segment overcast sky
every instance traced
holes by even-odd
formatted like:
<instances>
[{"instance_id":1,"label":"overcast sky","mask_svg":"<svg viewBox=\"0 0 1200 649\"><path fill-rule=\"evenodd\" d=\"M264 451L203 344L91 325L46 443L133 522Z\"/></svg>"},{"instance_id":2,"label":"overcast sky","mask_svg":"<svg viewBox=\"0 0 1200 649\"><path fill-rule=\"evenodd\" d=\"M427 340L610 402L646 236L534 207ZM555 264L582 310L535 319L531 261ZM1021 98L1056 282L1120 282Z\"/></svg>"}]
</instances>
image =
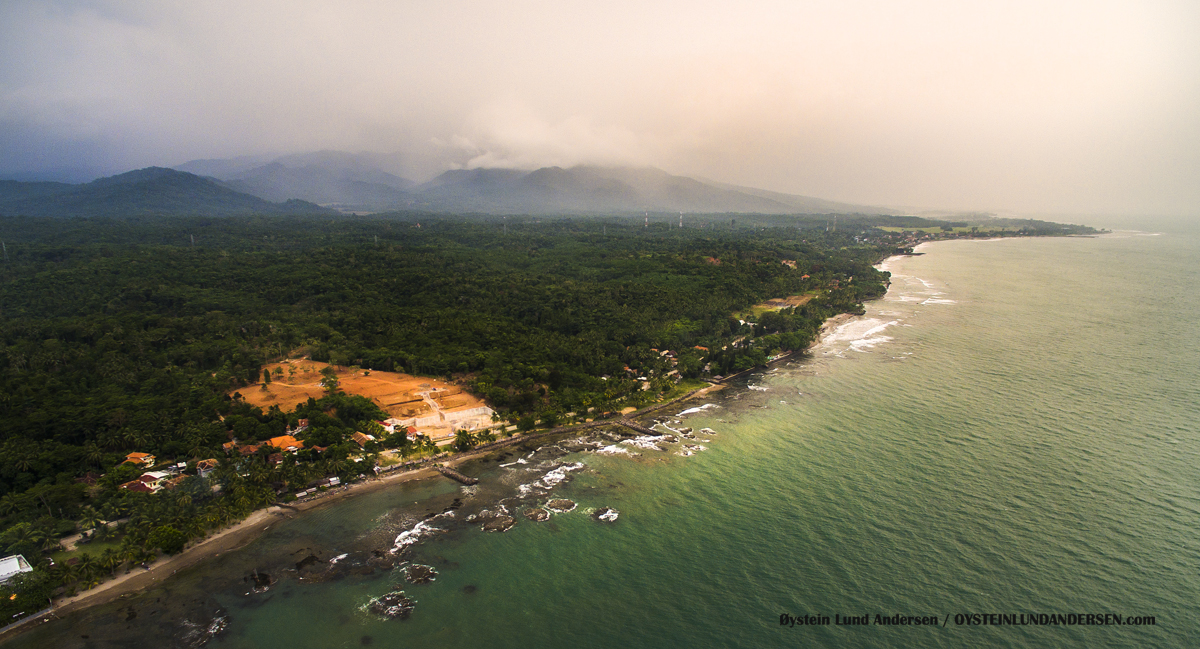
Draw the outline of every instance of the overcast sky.
<instances>
[{"instance_id":1,"label":"overcast sky","mask_svg":"<svg viewBox=\"0 0 1200 649\"><path fill-rule=\"evenodd\" d=\"M653 165L671 172L842 201L912 207L1053 213L1200 214L1200 1L1176 1L787 1L742 3L695 0L620 2L428 0L251 0L209 1L3 0L0 4L0 174L75 167L112 172L153 165L172 166L192 159L303 152L324 149L398 153L398 171L418 181L453 167L498 166L525 168L583 163Z\"/></svg>"}]
</instances>

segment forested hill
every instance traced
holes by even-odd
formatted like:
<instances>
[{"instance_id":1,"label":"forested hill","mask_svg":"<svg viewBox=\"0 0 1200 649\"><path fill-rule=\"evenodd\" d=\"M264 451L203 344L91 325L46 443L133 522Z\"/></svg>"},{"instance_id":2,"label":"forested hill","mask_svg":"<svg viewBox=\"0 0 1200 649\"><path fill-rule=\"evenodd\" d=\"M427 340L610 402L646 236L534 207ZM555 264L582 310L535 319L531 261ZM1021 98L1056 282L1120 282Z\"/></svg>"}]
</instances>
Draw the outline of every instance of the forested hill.
<instances>
[{"instance_id":1,"label":"forested hill","mask_svg":"<svg viewBox=\"0 0 1200 649\"><path fill-rule=\"evenodd\" d=\"M773 349L801 347L822 318L884 291L883 277L869 266L883 253L840 233L685 230L570 221L543 224L342 220L246 219L139 222L0 220L0 229L45 241L84 239L95 243L7 243L9 262L0 264L0 429L3 439L0 490L21 489L60 473L103 468L117 453L138 448L182 455L194 443L179 437L188 425L207 424L229 406L225 391L257 380L263 362L297 350L340 364L462 378L503 412L514 414L576 411L589 405L612 406L639 388L622 370L649 362L652 348L720 347L723 340L744 332L730 314L760 299L825 287L835 277L844 287L823 296L774 333L783 335L744 355L713 356L714 373L752 365ZM91 443L111 454L88 465L81 449ZM28 471L17 470L11 459L36 457ZM698 352L684 366L695 376L701 366ZM780 260L799 260L794 271Z\"/></svg>"},{"instance_id":2,"label":"forested hill","mask_svg":"<svg viewBox=\"0 0 1200 649\"><path fill-rule=\"evenodd\" d=\"M152 215L156 216L189 215L223 216L253 214L333 214L331 210L300 200L273 203L251 195L232 190L206 178L170 169L151 167L76 185L63 183L0 181L0 215L79 217Z\"/></svg>"}]
</instances>

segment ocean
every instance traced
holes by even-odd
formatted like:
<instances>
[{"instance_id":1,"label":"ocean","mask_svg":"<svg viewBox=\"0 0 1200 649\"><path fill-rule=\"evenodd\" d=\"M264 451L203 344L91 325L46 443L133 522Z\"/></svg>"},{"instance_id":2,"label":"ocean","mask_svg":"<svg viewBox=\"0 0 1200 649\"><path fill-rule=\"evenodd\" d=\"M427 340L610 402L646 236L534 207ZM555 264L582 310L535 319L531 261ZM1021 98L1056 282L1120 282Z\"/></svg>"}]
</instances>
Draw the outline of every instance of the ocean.
<instances>
[{"instance_id":1,"label":"ocean","mask_svg":"<svg viewBox=\"0 0 1200 649\"><path fill-rule=\"evenodd\" d=\"M396 486L281 521L256 541L127 600L86 610L17 637L12 647L406 647L1166 647L1200 647L1200 237L1195 231L1119 232L1097 237L938 242L884 263L894 276L887 297L868 304L866 315L843 324L811 352L660 418L676 441L581 436L540 443L462 468L482 482L467 488L447 480ZM412 602L408 619L385 619L370 603L398 589ZM521 514L554 498L570 499L576 508L535 522ZM437 574L431 583L406 583L403 572L413 564L431 567ZM484 532L481 523L508 514L516 523L506 532Z\"/></svg>"}]
</instances>

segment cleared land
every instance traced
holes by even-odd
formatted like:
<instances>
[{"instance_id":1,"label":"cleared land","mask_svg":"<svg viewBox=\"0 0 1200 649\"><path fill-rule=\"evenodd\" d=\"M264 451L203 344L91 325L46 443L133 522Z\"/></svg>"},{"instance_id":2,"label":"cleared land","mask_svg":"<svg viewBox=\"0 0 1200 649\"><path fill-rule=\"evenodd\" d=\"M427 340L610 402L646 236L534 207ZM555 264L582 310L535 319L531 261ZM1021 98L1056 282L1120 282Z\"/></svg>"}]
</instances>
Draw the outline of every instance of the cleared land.
<instances>
[{"instance_id":1,"label":"cleared land","mask_svg":"<svg viewBox=\"0 0 1200 649\"><path fill-rule=\"evenodd\" d=\"M459 387L433 379L398 373L347 368L309 360L287 360L263 366L271 373L272 380L264 391L260 386L250 386L237 390L246 402L266 409L275 404L286 412L311 398L320 398L327 393L322 384L324 368L332 367L343 392L369 398L393 418L405 421L433 439L452 436L456 428L477 429L491 425L491 411L482 400L462 391Z\"/></svg>"},{"instance_id":2,"label":"cleared land","mask_svg":"<svg viewBox=\"0 0 1200 649\"><path fill-rule=\"evenodd\" d=\"M777 311L785 308L794 307L798 307L813 299L814 294L807 294L803 295L795 295L782 298L774 298L758 304L754 305L740 315L744 318L747 314L757 316L766 311Z\"/></svg>"}]
</instances>

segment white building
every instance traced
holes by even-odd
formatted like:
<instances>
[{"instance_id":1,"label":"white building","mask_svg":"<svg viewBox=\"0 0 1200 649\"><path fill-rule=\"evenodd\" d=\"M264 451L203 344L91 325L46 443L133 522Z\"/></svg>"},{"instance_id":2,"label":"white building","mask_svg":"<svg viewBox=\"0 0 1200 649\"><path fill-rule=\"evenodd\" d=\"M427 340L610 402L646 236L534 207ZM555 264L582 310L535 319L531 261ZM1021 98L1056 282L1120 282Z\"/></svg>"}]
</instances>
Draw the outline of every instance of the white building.
<instances>
[{"instance_id":1,"label":"white building","mask_svg":"<svg viewBox=\"0 0 1200 649\"><path fill-rule=\"evenodd\" d=\"M18 574L33 571L32 567L22 555L13 555L0 559L0 583L5 583L10 579Z\"/></svg>"}]
</instances>

